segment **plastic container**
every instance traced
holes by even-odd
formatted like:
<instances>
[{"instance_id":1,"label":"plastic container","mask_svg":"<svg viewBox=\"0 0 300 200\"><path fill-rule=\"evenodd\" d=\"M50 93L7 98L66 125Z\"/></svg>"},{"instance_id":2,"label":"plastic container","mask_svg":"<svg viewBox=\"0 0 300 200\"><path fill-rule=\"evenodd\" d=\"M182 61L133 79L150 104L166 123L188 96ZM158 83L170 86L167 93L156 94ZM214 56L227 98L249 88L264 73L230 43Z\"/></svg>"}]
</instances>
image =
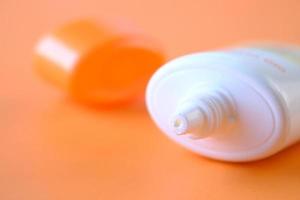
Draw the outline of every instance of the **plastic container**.
<instances>
[{"instance_id":1,"label":"plastic container","mask_svg":"<svg viewBox=\"0 0 300 200\"><path fill-rule=\"evenodd\" d=\"M74 98L82 102L103 105L113 105L127 103L142 95L145 89L146 85L154 71L165 62L165 57L158 43L149 37L142 34L134 27L128 24L128 23L104 20L105 21L87 20L83 19L67 23L41 38L36 46L34 54L34 63L37 70L42 77Z\"/></svg>"},{"instance_id":2,"label":"plastic container","mask_svg":"<svg viewBox=\"0 0 300 200\"><path fill-rule=\"evenodd\" d=\"M225 161L240 162L250 161L265 158L291 145L300 139L300 50L296 47L277 45L264 45L260 47L232 48L213 52L192 54L178 58L166 64L157 71L150 81L147 90L147 105L152 118L164 133L173 140L196 153L211 158Z\"/></svg>"}]
</instances>

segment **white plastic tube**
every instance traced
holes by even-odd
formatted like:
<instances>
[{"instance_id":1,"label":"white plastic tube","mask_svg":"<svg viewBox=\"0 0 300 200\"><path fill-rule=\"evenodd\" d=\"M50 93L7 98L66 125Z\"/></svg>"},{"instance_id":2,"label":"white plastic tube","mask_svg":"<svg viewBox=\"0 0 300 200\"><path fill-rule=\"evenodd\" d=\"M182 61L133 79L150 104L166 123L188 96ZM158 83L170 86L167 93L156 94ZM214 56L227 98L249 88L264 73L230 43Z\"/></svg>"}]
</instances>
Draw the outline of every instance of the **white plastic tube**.
<instances>
[{"instance_id":1,"label":"white plastic tube","mask_svg":"<svg viewBox=\"0 0 300 200\"><path fill-rule=\"evenodd\" d=\"M269 156L283 149L300 140L300 48L287 46L266 46L251 48L234 48L221 51L193 54L181 57L169 62L157 71L150 81L147 90L147 103L148 109L154 121L166 135L178 143L199 154L212 158L225 161L242 162L261 159Z\"/></svg>"}]
</instances>

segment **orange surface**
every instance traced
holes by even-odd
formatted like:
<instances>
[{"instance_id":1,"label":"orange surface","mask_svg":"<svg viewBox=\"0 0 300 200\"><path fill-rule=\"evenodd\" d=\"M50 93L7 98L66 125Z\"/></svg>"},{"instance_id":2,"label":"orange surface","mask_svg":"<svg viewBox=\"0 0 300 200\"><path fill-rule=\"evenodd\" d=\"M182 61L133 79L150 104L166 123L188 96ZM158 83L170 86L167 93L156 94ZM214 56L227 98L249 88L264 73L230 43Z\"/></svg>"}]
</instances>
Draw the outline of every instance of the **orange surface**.
<instances>
[{"instance_id":1,"label":"orange surface","mask_svg":"<svg viewBox=\"0 0 300 200\"><path fill-rule=\"evenodd\" d=\"M0 122L0 200L32 200L133 199L250 199L291 199L300 200L300 145L296 145L283 152L263 161L246 164L232 164L213 161L190 153L168 140L153 124L143 107L132 107L124 109L106 110L84 106L65 98L65 95L41 81L32 70L32 49L38 38L44 33L74 17L90 16L103 17L125 17L141 26L146 32L164 43L171 57L192 51L209 49L237 43L246 40L271 39L296 43L300 43L300 2L296 0L270 0L266 1L250 0L241 1L235 0L206 1L202 0L166 0L138 1L134 0L120 1L115 0L105 1L87 0L83 1L31 0L24 1L2 0L0 4Z\"/></svg>"}]
</instances>

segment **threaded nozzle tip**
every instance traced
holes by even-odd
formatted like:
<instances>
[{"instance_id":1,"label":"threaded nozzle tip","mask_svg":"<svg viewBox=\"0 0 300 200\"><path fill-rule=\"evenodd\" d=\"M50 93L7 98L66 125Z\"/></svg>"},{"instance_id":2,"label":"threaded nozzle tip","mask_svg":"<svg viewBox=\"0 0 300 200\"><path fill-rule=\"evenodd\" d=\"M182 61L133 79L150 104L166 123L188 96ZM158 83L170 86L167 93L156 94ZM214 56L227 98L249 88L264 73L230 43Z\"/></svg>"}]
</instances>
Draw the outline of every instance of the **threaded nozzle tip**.
<instances>
[{"instance_id":1,"label":"threaded nozzle tip","mask_svg":"<svg viewBox=\"0 0 300 200\"><path fill-rule=\"evenodd\" d=\"M188 122L186 118L182 115L178 114L180 115L176 115L171 121L171 125L174 131L177 135L182 135L187 133L188 129Z\"/></svg>"}]
</instances>

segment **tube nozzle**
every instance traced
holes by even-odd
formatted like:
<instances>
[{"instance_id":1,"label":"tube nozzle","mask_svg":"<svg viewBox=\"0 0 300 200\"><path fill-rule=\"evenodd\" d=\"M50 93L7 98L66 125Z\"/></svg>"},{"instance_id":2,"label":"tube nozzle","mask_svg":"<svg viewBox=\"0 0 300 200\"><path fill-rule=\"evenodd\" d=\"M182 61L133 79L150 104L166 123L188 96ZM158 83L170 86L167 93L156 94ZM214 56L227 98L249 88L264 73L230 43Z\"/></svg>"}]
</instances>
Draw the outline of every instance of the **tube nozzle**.
<instances>
[{"instance_id":1,"label":"tube nozzle","mask_svg":"<svg viewBox=\"0 0 300 200\"><path fill-rule=\"evenodd\" d=\"M178 135L181 135L189 133L198 130L196 129L200 129L204 126L205 122L204 116L200 109L199 109L196 107L194 107L181 112L179 114L175 115L171 121L174 132Z\"/></svg>"},{"instance_id":2,"label":"tube nozzle","mask_svg":"<svg viewBox=\"0 0 300 200\"><path fill-rule=\"evenodd\" d=\"M225 92L216 91L213 93L197 96L193 98L189 99L178 105L177 112L173 116L170 122L170 126L175 134L180 135L191 134L195 138L202 138L207 137L213 133L216 129L221 127L229 116L233 116L233 107L231 99Z\"/></svg>"}]
</instances>

